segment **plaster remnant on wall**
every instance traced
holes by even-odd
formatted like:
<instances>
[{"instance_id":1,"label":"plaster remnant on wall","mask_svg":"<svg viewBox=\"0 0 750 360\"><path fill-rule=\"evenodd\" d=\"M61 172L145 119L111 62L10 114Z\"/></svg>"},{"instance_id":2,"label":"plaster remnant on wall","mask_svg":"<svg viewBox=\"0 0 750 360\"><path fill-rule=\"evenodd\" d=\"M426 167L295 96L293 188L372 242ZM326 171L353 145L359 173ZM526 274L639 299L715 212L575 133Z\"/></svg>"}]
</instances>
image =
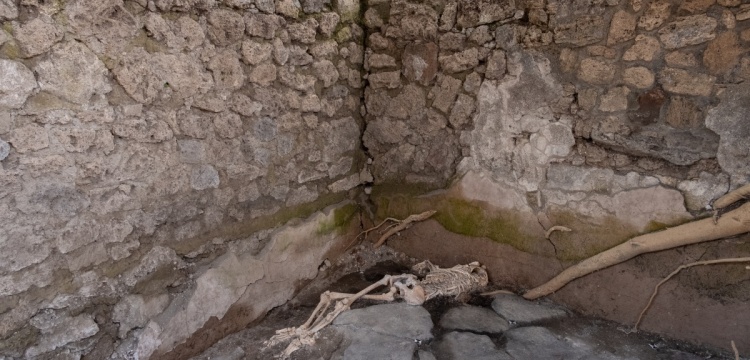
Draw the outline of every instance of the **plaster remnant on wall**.
<instances>
[{"instance_id":1,"label":"plaster remnant on wall","mask_svg":"<svg viewBox=\"0 0 750 360\"><path fill-rule=\"evenodd\" d=\"M18 108L22 107L26 100L31 94L33 90L37 88L37 83L33 74L26 66L19 62L4 59L0 59L0 76L4 79L0 85L0 106L8 108Z\"/></svg>"}]
</instances>

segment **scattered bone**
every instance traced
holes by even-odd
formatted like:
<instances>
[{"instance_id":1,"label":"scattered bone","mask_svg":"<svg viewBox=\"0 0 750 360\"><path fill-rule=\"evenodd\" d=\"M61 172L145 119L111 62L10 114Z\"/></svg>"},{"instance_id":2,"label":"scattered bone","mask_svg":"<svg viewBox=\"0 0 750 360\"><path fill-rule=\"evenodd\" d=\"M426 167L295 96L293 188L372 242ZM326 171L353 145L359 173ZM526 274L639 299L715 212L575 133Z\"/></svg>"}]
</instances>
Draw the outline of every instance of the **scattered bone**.
<instances>
[{"instance_id":1,"label":"scattered bone","mask_svg":"<svg viewBox=\"0 0 750 360\"><path fill-rule=\"evenodd\" d=\"M570 232L573 231L569 228L562 226L553 226L546 231L545 235L546 239L550 239L550 236L556 231L566 232Z\"/></svg>"}]
</instances>

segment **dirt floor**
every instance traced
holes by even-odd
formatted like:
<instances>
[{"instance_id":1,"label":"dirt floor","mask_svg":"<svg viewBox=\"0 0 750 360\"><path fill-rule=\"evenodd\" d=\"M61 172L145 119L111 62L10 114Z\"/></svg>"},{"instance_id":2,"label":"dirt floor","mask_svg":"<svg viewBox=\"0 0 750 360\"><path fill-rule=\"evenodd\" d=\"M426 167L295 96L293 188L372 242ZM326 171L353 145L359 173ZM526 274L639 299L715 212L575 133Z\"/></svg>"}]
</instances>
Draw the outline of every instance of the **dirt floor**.
<instances>
[{"instance_id":1,"label":"dirt floor","mask_svg":"<svg viewBox=\"0 0 750 360\"><path fill-rule=\"evenodd\" d=\"M698 267L686 270L661 287L660 292L640 326L641 331L656 333L688 342L730 351L730 341L734 340L742 354L750 353L750 275L745 264ZM750 256L750 235L743 238L718 241L644 255L571 282L549 298L582 315L600 318L632 326L648 300L656 284L680 265L694 261L726 257ZM557 260L529 254L485 238L472 238L448 232L437 221L430 220L416 224L388 242L389 246L410 256L427 259L440 266L448 267L477 260L487 267L492 285L519 293L543 283L558 273L564 267Z\"/></svg>"},{"instance_id":2,"label":"dirt floor","mask_svg":"<svg viewBox=\"0 0 750 360\"><path fill-rule=\"evenodd\" d=\"M603 348L623 349L629 346L639 350L639 359L727 359L733 358L727 350L710 344L699 346L692 342L676 340L646 332L627 334L629 327L603 318L625 318L624 324L633 324L627 316L617 315L614 311L640 309L650 291L652 277L643 277L644 270L632 275L634 264L627 268L615 269L609 276L601 279L595 278L567 288L552 298L557 302L575 305L568 308L576 315L563 321L545 324L556 333L593 337L592 341ZM388 274L406 273L418 260L386 247L375 250L368 244L359 245L327 267L290 302L272 311L261 321L238 333L228 336L193 360L271 359L281 348L264 349L263 342L271 337L276 330L303 324L318 302L320 294L326 290L355 293ZM427 249L439 249L442 255L430 258L442 266L476 260L488 263L492 274L510 267L508 263L520 266L526 262L535 264L534 260L518 256L514 257L512 252L498 253L496 244L488 244L481 239L470 240L448 236L433 224L427 223L403 234L391 242L395 248L403 249L410 253L430 253ZM340 333L327 328L321 332L316 345L297 351L291 358L300 360L327 359L347 346L347 339ZM439 326L439 319L448 309L465 304L487 307L493 301L491 297L474 294L460 299L438 298L424 304L436 325L433 330L436 340L446 331ZM550 271L529 275L529 280L518 280L511 274L506 275L508 279L516 279L511 284L495 283L494 288L513 285L523 289L526 281L537 282L549 275ZM747 313L746 303L743 313L723 314L718 300L702 302L712 314L720 314L724 322L733 315L742 319ZM665 328L685 331L687 326L684 318L674 318ZM663 303L658 303L650 316L665 322L670 316L661 315ZM672 306L680 310L703 295L695 294ZM675 302L675 297L688 291L677 286L667 298ZM589 306L603 300L607 305L581 311L574 306ZM506 340L503 335L491 335L491 339L500 348ZM354 304L353 309L375 305L375 302L361 301ZM619 286L621 291L642 296L619 296L612 290ZM433 343L420 344L420 349L435 351ZM725 330L714 339L727 339L731 333ZM695 331L687 336L706 336L703 331ZM570 294L582 290L588 291L586 296ZM427 247L419 246L429 238L432 246ZM710 321L709 328L715 328L719 325ZM737 310L736 305L730 303L728 308ZM611 285L605 285L603 281L614 281ZM447 358L436 353L438 359ZM738 336L735 340L746 340Z\"/></svg>"}]
</instances>

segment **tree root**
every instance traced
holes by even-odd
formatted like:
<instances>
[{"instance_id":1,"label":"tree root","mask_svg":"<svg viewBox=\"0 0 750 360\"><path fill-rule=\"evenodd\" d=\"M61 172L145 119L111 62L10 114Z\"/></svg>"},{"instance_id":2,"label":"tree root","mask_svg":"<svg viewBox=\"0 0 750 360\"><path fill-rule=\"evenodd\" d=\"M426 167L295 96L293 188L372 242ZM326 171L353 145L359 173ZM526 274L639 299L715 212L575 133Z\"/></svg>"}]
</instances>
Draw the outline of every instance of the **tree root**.
<instances>
[{"instance_id":1,"label":"tree root","mask_svg":"<svg viewBox=\"0 0 750 360\"><path fill-rule=\"evenodd\" d=\"M656 296L661 285L665 283L681 271L688 268L696 266L718 264L750 262L750 257L744 257L742 258L729 258L713 260L700 261L687 264L680 266L662 280L655 286L652 294L648 302L641 312L633 328L632 332L637 332L639 324L640 324L645 314L652 304Z\"/></svg>"},{"instance_id":2,"label":"tree root","mask_svg":"<svg viewBox=\"0 0 750 360\"><path fill-rule=\"evenodd\" d=\"M745 203L736 209L729 211L715 222L710 218L702 219L657 232L638 236L610 249L589 258L565 270L549 281L525 293L522 297L531 300L548 295L558 290L571 281L594 272L625 261L641 254L664 250L687 245L710 241L742 234L750 231L750 203Z\"/></svg>"},{"instance_id":3,"label":"tree root","mask_svg":"<svg viewBox=\"0 0 750 360\"><path fill-rule=\"evenodd\" d=\"M393 227L380 237L378 241L375 243L374 248L378 248L383 245L388 238L394 234L405 229L411 225L412 223L422 221L427 219L434 215L437 211L431 210L419 214L415 214L411 215L404 220L388 219L385 220L375 228L382 226L385 222L389 220L397 222L397 226ZM368 232L374 229L367 229Z\"/></svg>"},{"instance_id":4,"label":"tree root","mask_svg":"<svg viewBox=\"0 0 750 360\"><path fill-rule=\"evenodd\" d=\"M729 206L741 200L746 199L750 199L750 183L726 194L721 197L713 202L712 205L714 212L713 218L715 223L716 223L721 215L727 210Z\"/></svg>"},{"instance_id":5,"label":"tree root","mask_svg":"<svg viewBox=\"0 0 750 360\"><path fill-rule=\"evenodd\" d=\"M741 200L750 198L750 183L726 194L721 197L713 202L713 209L721 209Z\"/></svg>"}]
</instances>

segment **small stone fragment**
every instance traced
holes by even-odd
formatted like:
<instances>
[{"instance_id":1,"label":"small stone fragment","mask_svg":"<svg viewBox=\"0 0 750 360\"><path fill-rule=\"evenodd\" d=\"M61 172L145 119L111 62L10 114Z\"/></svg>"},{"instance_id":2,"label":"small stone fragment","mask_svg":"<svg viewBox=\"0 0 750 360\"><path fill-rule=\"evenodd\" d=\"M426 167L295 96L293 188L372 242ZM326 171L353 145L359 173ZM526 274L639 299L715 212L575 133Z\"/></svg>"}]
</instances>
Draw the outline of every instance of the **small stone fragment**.
<instances>
[{"instance_id":1,"label":"small stone fragment","mask_svg":"<svg viewBox=\"0 0 750 360\"><path fill-rule=\"evenodd\" d=\"M284 16L292 18L298 18L300 13L300 5L299 1L291 0L276 0L276 12Z\"/></svg>"},{"instance_id":2,"label":"small stone fragment","mask_svg":"<svg viewBox=\"0 0 750 360\"><path fill-rule=\"evenodd\" d=\"M368 43L370 48L376 51L380 51L388 49L391 45L391 41L379 33L374 33L369 35L368 39ZM407 47L414 44L409 43L411 44L407 44Z\"/></svg>"},{"instance_id":3,"label":"small stone fragment","mask_svg":"<svg viewBox=\"0 0 750 360\"><path fill-rule=\"evenodd\" d=\"M558 44L568 44L576 46L584 46L593 44L603 40L606 36L606 31L608 28L603 17L590 15L574 17L574 22L559 24L554 30L554 41Z\"/></svg>"},{"instance_id":4,"label":"small stone fragment","mask_svg":"<svg viewBox=\"0 0 750 360\"><path fill-rule=\"evenodd\" d=\"M15 148L17 152L22 153L30 152L43 149L49 147L49 137L46 129L40 125L30 124L23 127L17 128L11 132L9 140L10 144Z\"/></svg>"},{"instance_id":5,"label":"small stone fragment","mask_svg":"<svg viewBox=\"0 0 750 360\"><path fill-rule=\"evenodd\" d=\"M42 329L43 335L37 344L26 349L25 356L29 358L34 358L45 353L47 353L71 343L88 338L99 332L99 328L90 314L82 314L76 317L61 319L55 321L48 327Z\"/></svg>"},{"instance_id":6,"label":"small stone fragment","mask_svg":"<svg viewBox=\"0 0 750 360\"><path fill-rule=\"evenodd\" d=\"M716 78L710 75L682 70L673 68L665 68L659 73L658 80L665 90L674 93L679 94L701 96L709 96L712 92L714 83L716 82Z\"/></svg>"},{"instance_id":7,"label":"small stone fragment","mask_svg":"<svg viewBox=\"0 0 750 360\"><path fill-rule=\"evenodd\" d=\"M323 60L313 64L313 68L319 80L323 81L323 87L327 88L331 86L337 82L339 78L339 74L335 66L331 61L327 60Z\"/></svg>"},{"instance_id":8,"label":"small stone fragment","mask_svg":"<svg viewBox=\"0 0 750 360\"><path fill-rule=\"evenodd\" d=\"M245 40L242 44L241 52L243 56L243 60L247 63L251 65L256 65L270 59L272 55L273 45L268 43L262 43L251 40Z\"/></svg>"},{"instance_id":9,"label":"small stone fragment","mask_svg":"<svg viewBox=\"0 0 750 360\"><path fill-rule=\"evenodd\" d=\"M240 115L230 112L226 112L215 116L213 119L214 128L216 132L220 137L229 139L239 137L243 132L243 125Z\"/></svg>"},{"instance_id":10,"label":"small stone fragment","mask_svg":"<svg viewBox=\"0 0 750 360\"><path fill-rule=\"evenodd\" d=\"M440 321L440 326L445 329L454 330L460 330L484 333L501 333L509 329L510 326L507 321L499 316L493 311L486 308L474 306L464 306L451 309L443 315Z\"/></svg>"},{"instance_id":11,"label":"small stone fragment","mask_svg":"<svg viewBox=\"0 0 750 360\"><path fill-rule=\"evenodd\" d=\"M508 341L506 345L506 351L515 359L581 359L589 357L599 359L610 359L618 357L609 354L597 354L591 346L585 342L578 339L571 339L566 336L560 336L543 327L533 326L513 329L507 332Z\"/></svg>"},{"instance_id":12,"label":"small stone fragment","mask_svg":"<svg viewBox=\"0 0 750 360\"><path fill-rule=\"evenodd\" d=\"M471 33L468 38L469 41L481 46L493 39L493 35L489 32L489 26L483 25L474 29Z\"/></svg>"},{"instance_id":13,"label":"small stone fragment","mask_svg":"<svg viewBox=\"0 0 750 360\"><path fill-rule=\"evenodd\" d=\"M581 61L577 76L580 79L591 84L604 85L609 84L614 78L616 71L615 66L602 60L591 58L587 58Z\"/></svg>"},{"instance_id":14,"label":"small stone fragment","mask_svg":"<svg viewBox=\"0 0 750 360\"><path fill-rule=\"evenodd\" d=\"M487 61L487 67L485 73L485 78L492 80L498 80L503 78L506 72L507 67L506 62L506 53L502 50L494 50L491 54Z\"/></svg>"},{"instance_id":15,"label":"small stone fragment","mask_svg":"<svg viewBox=\"0 0 750 360\"><path fill-rule=\"evenodd\" d=\"M454 0L445 5L443 12L440 17L439 30L444 31L448 31L452 29L455 24L457 12L457 4Z\"/></svg>"},{"instance_id":16,"label":"small stone fragment","mask_svg":"<svg viewBox=\"0 0 750 360\"><path fill-rule=\"evenodd\" d=\"M588 55L596 57L603 57L609 59L615 59L617 56L617 51L614 49L609 47L598 45L594 45L587 47Z\"/></svg>"},{"instance_id":17,"label":"small stone fragment","mask_svg":"<svg viewBox=\"0 0 750 360\"><path fill-rule=\"evenodd\" d=\"M322 14L319 23L319 30L321 34L325 36L330 37L338 24L340 20L340 16L336 13L331 12L327 12Z\"/></svg>"},{"instance_id":18,"label":"small stone fragment","mask_svg":"<svg viewBox=\"0 0 750 360\"><path fill-rule=\"evenodd\" d=\"M440 50L456 51L460 51L465 49L466 37L464 34L460 33L449 32L440 36L439 41Z\"/></svg>"},{"instance_id":19,"label":"small stone fragment","mask_svg":"<svg viewBox=\"0 0 750 360\"><path fill-rule=\"evenodd\" d=\"M246 78L243 68L239 60L239 55L235 52L231 50L226 50L212 58L208 65L208 67L213 73L214 82L218 89L235 90L239 89L244 85Z\"/></svg>"},{"instance_id":20,"label":"small stone fragment","mask_svg":"<svg viewBox=\"0 0 750 360\"><path fill-rule=\"evenodd\" d=\"M637 88L642 89L648 89L654 84L655 78L654 74L648 69L642 66L626 68L623 73L623 79L626 84L631 85Z\"/></svg>"},{"instance_id":21,"label":"small stone fragment","mask_svg":"<svg viewBox=\"0 0 750 360\"><path fill-rule=\"evenodd\" d=\"M242 17L239 13L233 11L221 9L217 9L210 12L207 18L209 26L207 31L210 39L218 46L226 46L236 42L242 39L245 29L245 23Z\"/></svg>"},{"instance_id":22,"label":"small stone fragment","mask_svg":"<svg viewBox=\"0 0 750 360\"><path fill-rule=\"evenodd\" d=\"M376 305L344 312L335 319L333 323L334 326L344 326L352 328L363 329L377 333L392 336L396 335L399 337L407 338L411 340L429 340L433 338L431 331L433 325L429 314L423 307L408 305L405 303L388 304Z\"/></svg>"},{"instance_id":23,"label":"small stone fragment","mask_svg":"<svg viewBox=\"0 0 750 360\"><path fill-rule=\"evenodd\" d=\"M377 9L373 8L369 8L364 15L364 25L371 29L380 28L384 25L383 20L378 13Z\"/></svg>"},{"instance_id":24,"label":"small stone fragment","mask_svg":"<svg viewBox=\"0 0 750 360\"><path fill-rule=\"evenodd\" d=\"M51 18L45 16L41 16L14 28L13 35L18 42L25 57L32 57L43 53L50 49L54 44L62 39L64 34L63 30L57 26Z\"/></svg>"},{"instance_id":25,"label":"small stone fragment","mask_svg":"<svg viewBox=\"0 0 750 360\"><path fill-rule=\"evenodd\" d=\"M277 76L277 71L275 66L271 64L261 64L253 69L248 77L248 81L254 83L258 84L262 86L268 86L276 80Z\"/></svg>"},{"instance_id":26,"label":"small stone fragment","mask_svg":"<svg viewBox=\"0 0 750 360\"><path fill-rule=\"evenodd\" d=\"M700 127L703 123L703 114L701 109L692 101L688 98L680 96L673 96L670 100L665 119L670 126L680 129L688 129Z\"/></svg>"},{"instance_id":27,"label":"small stone fragment","mask_svg":"<svg viewBox=\"0 0 750 360\"><path fill-rule=\"evenodd\" d=\"M220 183L219 173L213 166L209 165L203 165L196 168L192 171L190 180L191 186L194 190L203 190L211 188L218 188Z\"/></svg>"},{"instance_id":28,"label":"small stone fragment","mask_svg":"<svg viewBox=\"0 0 750 360\"><path fill-rule=\"evenodd\" d=\"M347 21L352 21L358 18L360 10L360 0L334 0L334 7L340 16L342 20Z\"/></svg>"},{"instance_id":29,"label":"small stone fragment","mask_svg":"<svg viewBox=\"0 0 750 360\"><path fill-rule=\"evenodd\" d=\"M722 6L729 7L735 7L740 5L741 4L741 0L718 0L718 4Z\"/></svg>"},{"instance_id":30,"label":"small stone fragment","mask_svg":"<svg viewBox=\"0 0 750 360\"><path fill-rule=\"evenodd\" d=\"M449 73L455 73L464 71L475 67L479 64L478 51L476 48L471 48L449 56L443 56L439 57L439 62L442 69Z\"/></svg>"},{"instance_id":31,"label":"small stone fragment","mask_svg":"<svg viewBox=\"0 0 750 360\"><path fill-rule=\"evenodd\" d=\"M623 111L627 110L628 106L628 97L630 90L624 86L613 88L601 96L599 110L606 112L612 112Z\"/></svg>"},{"instance_id":32,"label":"small stone fragment","mask_svg":"<svg viewBox=\"0 0 750 360\"><path fill-rule=\"evenodd\" d=\"M709 71L709 73L718 75L726 73L732 69L738 62L741 55L745 52L739 42L737 34L733 32L726 32L721 34L709 43L704 52L703 60L704 64Z\"/></svg>"},{"instance_id":33,"label":"small stone fragment","mask_svg":"<svg viewBox=\"0 0 750 360\"><path fill-rule=\"evenodd\" d=\"M273 56L276 63L280 65L284 65L288 62L290 55L290 51L283 43L279 38L275 38L273 42Z\"/></svg>"},{"instance_id":34,"label":"small stone fragment","mask_svg":"<svg viewBox=\"0 0 750 360\"><path fill-rule=\"evenodd\" d=\"M623 60L628 61L636 61L640 60L649 62L655 59L657 53L662 49L658 39L644 35L639 35L635 37L635 42L623 55Z\"/></svg>"},{"instance_id":35,"label":"small stone fragment","mask_svg":"<svg viewBox=\"0 0 750 360\"><path fill-rule=\"evenodd\" d=\"M428 85L432 83L438 71L438 47L434 42L420 44L407 44L402 55L402 59L404 76L410 81L416 81L424 85Z\"/></svg>"},{"instance_id":36,"label":"small stone fragment","mask_svg":"<svg viewBox=\"0 0 750 360\"><path fill-rule=\"evenodd\" d=\"M392 56L385 54L373 54L368 57L368 63L369 67L374 69L391 68L396 67L396 60Z\"/></svg>"},{"instance_id":37,"label":"small stone fragment","mask_svg":"<svg viewBox=\"0 0 750 360\"><path fill-rule=\"evenodd\" d=\"M1 161L7 158L10 152L10 144L1 139L0 140L0 161Z\"/></svg>"},{"instance_id":38,"label":"small stone fragment","mask_svg":"<svg viewBox=\"0 0 750 360\"><path fill-rule=\"evenodd\" d=\"M510 322L516 323L523 325L548 320L566 316L566 312L561 309L545 305L532 302L515 295L506 294L496 295L491 307L501 316Z\"/></svg>"},{"instance_id":39,"label":"small stone fragment","mask_svg":"<svg viewBox=\"0 0 750 360\"><path fill-rule=\"evenodd\" d=\"M97 56L82 43L72 40L53 46L48 59L41 62L36 66L35 71L38 75L40 88L60 97L75 103L86 104L93 94L105 94L112 90L108 79L109 71Z\"/></svg>"},{"instance_id":40,"label":"small stone fragment","mask_svg":"<svg viewBox=\"0 0 750 360\"><path fill-rule=\"evenodd\" d=\"M177 143L179 151L180 159L183 163L194 164L199 164L203 162L205 154L205 149L202 142L197 140L189 139L185 139L181 140L178 140Z\"/></svg>"},{"instance_id":41,"label":"small stone fragment","mask_svg":"<svg viewBox=\"0 0 750 360\"><path fill-rule=\"evenodd\" d=\"M0 83L0 107L13 108L21 108L29 96L37 86L37 83L33 73L26 66L19 62L4 59L0 59L0 79L4 79Z\"/></svg>"},{"instance_id":42,"label":"small stone fragment","mask_svg":"<svg viewBox=\"0 0 750 360\"><path fill-rule=\"evenodd\" d=\"M312 13L320 13L323 9L325 5L330 4L330 0L302 0L301 5L304 12L309 14Z\"/></svg>"},{"instance_id":43,"label":"small stone fragment","mask_svg":"<svg viewBox=\"0 0 750 360\"><path fill-rule=\"evenodd\" d=\"M482 79L481 75L476 72L467 75L463 85L463 88L467 93L476 95L478 93L482 83Z\"/></svg>"},{"instance_id":44,"label":"small stone fragment","mask_svg":"<svg viewBox=\"0 0 750 360\"><path fill-rule=\"evenodd\" d=\"M668 66L673 67L678 67L682 68L691 67L697 66L698 62L694 54L680 51L673 51L665 55L665 60Z\"/></svg>"},{"instance_id":45,"label":"small stone fragment","mask_svg":"<svg viewBox=\"0 0 750 360\"><path fill-rule=\"evenodd\" d=\"M678 15L689 15L705 13L710 7L716 3L716 0L684 0L678 9Z\"/></svg>"},{"instance_id":46,"label":"small stone fragment","mask_svg":"<svg viewBox=\"0 0 750 360\"><path fill-rule=\"evenodd\" d=\"M288 47L289 52L288 65L293 66L303 66L311 64L313 61L313 57L307 52L307 48L295 45L292 45Z\"/></svg>"},{"instance_id":47,"label":"small stone fragment","mask_svg":"<svg viewBox=\"0 0 750 360\"><path fill-rule=\"evenodd\" d=\"M459 129L464 128L471 123L471 115L473 114L475 107L475 102L473 97L464 94L460 94L453 107L450 114L449 121L455 129Z\"/></svg>"},{"instance_id":48,"label":"small stone fragment","mask_svg":"<svg viewBox=\"0 0 750 360\"><path fill-rule=\"evenodd\" d=\"M437 346L441 353L447 355L449 359L495 360L513 360L505 351L499 350L488 336L465 332L451 332L444 335Z\"/></svg>"},{"instance_id":49,"label":"small stone fragment","mask_svg":"<svg viewBox=\"0 0 750 360\"><path fill-rule=\"evenodd\" d=\"M560 62L563 72L569 73L576 69L578 56L576 51L568 48L563 48L560 52Z\"/></svg>"},{"instance_id":50,"label":"small stone fragment","mask_svg":"<svg viewBox=\"0 0 750 360\"><path fill-rule=\"evenodd\" d=\"M394 89L400 87L401 83L400 79L401 73L400 71L394 71L390 72L383 72L372 74L368 78L370 86L374 89L378 89L385 88Z\"/></svg>"},{"instance_id":51,"label":"small stone fragment","mask_svg":"<svg viewBox=\"0 0 750 360\"><path fill-rule=\"evenodd\" d=\"M648 8L640 18L637 26L647 31L650 31L660 27L671 15L671 5L668 1L660 0L661 1L656 1L650 4Z\"/></svg>"},{"instance_id":52,"label":"small stone fragment","mask_svg":"<svg viewBox=\"0 0 750 360\"><path fill-rule=\"evenodd\" d=\"M435 86L432 91L434 94L434 98L432 106L438 109L444 113L447 113L454 101L462 84L461 80L448 76L443 76Z\"/></svg>"},{"instance_id":53,"label":"small stone fragment","mask_svg":"<svg viewBox=\"0 0 750 360\"><path fill-rule=\"evenodd\" d=\"M700 44L715 38L714 31L718 24L716 20L705 15L695 15L681 18L668 24L658 31L660 40L664 45L666 49L675 49L687 46Z\"/></svg>"},{"instance_id":54,"label":"small stone fragment","mask_svg":"<svg viewBox=\"0 0 750 360\"><path fill-rule=\"evenodd\" d=\"M0 19L12 20L18 17L18 10L16 5L13 0L0 0Z\"/></svg>"},{"instance_id":55,"label":"small stone fragment","mask_svg":"<svg viewBox=\"0 0 750 360\"><path fill-rule=\"evenodd\" d=\"M722 24L725 28L730 30L735 28L736 26L736 19L734 15L731 11L727 10L724 10L723 12L722 10L721 21Z\"/></svg>"},{"instance_id":56,"label":"small stone fragment","mask_svg":"<svg viewBox=\"0 0 750 360\"><path fill-rule=\"evenodd\" d=\"M711 201L716 199L725 194L729 189L729 177L722 173L715 175L705 172L701 172L698 178L682 181L678 184L677 188L685 194L685 201L687 209L691 211L697 211L704 210Z\"/></svg>"},{"instance_id":57,"label":"small stone fragment","mask_svg":"<svg viewBox=\"0 0 750 360\"><path fill-rule=\"evenodd\" d=\"M292 41L297 41L304 44L313 44L316 39L316 29L318 26L318 22L311 18L302 23L294 23L287 26L287 30Z\"/></svg>"},{"instance_id":58,"label":"small stone fragment","mask_svg":"<svg viewBox=\"0 0 750 360\"><path fill-rule=\"evenodd\" d=\"M736 21L744 21L750 19L750 4L745 4L740 6L740 7L735 14Z\"/></svg>"},{"instance_id":59,"label":"small stone fragment","mask_svg":"<svg viewBox=\"0 0 750 360\"><path fill-rule=\"evenodd\" d=\"M259 14L248 13L245 16L243 25L248 35L255 36L270 40L274 39L276 32L281 26L283 22L283 18L275 15Z\"/></svg>"},{"instance_id":60,"label":"small stone fragment","mask_svg":"<svg viewBox=\"0 0 750 360\"><path fill-rule=\"evenodd\" d=\"M609 46L623 42L632 39L635 35L636 21L636 17L632 14L624 10L620 10L614 14L611 22L607 44Z\"/></svg>"},{"instance_id":61,"label":"small stone fragment","mask_svg":"<svg viewBox=\"0 0 750 360\"><path fill-rule=\"evenodd\" d=\"M596 88L588 88L579 90L578 95L578 103L580 107L584 110L589 111L593 109L596 104L598 97L598 92Z\"/></svg>"}]
</instances>

